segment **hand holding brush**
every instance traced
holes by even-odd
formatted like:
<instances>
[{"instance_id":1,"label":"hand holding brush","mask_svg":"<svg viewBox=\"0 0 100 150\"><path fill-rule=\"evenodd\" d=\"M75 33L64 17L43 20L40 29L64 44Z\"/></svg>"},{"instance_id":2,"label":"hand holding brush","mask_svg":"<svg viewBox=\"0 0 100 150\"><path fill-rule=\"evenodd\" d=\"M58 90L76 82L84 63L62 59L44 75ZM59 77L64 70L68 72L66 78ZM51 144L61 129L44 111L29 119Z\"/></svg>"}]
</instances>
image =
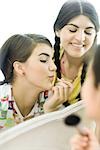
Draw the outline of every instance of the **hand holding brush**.
<instances>
[{"instance_id":1,"label":"hand holding brush","mask_svg":"<svg viewBox=\"0 0 100 150\"><path fill-rule=\"evenodd\" d=\"M93 132L87 128L83 127L81 123L81 118L78 116L74 114L68 116L64 119L64 123L68 126L71 126L76 128L78 132L78 134L73 136L71 140L71 150L100 150L100 146L94 134L95 133L91 133Z\"/></svg>"}]
</instances>

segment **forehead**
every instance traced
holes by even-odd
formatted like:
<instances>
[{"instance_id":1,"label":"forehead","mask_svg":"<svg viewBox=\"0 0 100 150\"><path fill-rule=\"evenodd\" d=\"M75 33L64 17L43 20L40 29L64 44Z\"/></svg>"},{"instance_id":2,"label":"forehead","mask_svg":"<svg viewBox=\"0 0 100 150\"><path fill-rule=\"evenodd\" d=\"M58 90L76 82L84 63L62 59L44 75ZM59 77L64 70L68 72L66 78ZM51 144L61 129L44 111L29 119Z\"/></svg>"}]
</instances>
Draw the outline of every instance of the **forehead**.
<instances>
[{"instance_id":1,"label":"forehead","mask_svg":"<svg viewBox=\"0 0 100 150\"><path fill-rule=\"evenodd\" d=\"M88 17L83 15L78 15L80 16L77 16L71 19L68 23L69 24L74 24L78 26L80 25L80 27L91 27L95 28L95 26L92 22Z\"/></svg>"},{"instance_id":2,"label":"forehead","mask_svg":"<svg viewBox=\"0 0 100 150\"><path fill-rule=\"evenodd\" d=\"M38 55L42 53L47 53L45 54L52 55L53 53L53 48L48 45L44 43L41 43L37 44L37 45L33 51L32 54L34 55Z\"/></svg>"}]
</instances>

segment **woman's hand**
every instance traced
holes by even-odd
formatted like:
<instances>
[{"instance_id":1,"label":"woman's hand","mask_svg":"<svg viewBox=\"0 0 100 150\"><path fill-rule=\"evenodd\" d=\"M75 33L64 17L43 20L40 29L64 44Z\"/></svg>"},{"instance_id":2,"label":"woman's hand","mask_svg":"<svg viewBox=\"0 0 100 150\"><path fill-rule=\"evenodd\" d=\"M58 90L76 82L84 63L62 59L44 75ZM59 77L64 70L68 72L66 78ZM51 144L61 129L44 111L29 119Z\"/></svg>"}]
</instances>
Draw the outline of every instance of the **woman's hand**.
<instances>
[{"instance_id":1,"label":"woman's hand","mask_svg":"<svg viewBox=\"0 0 100 150\"><path fill-rule=\"evenodd\" d=\"M88 133L85 135L81 135L79 134L74 136L71 140L71 150L100 150L100 147L95 135L88 129L85 129L85 133Z\"/></svg>"},{"instance_id":2,"label":"woman's hand","mask_svg":"<svg viewBox=\"0 0 100 150\"><path fill-rule=\"evenodd\" d=\"M50 112L58 110L62 105L62 104L68 100L68 96L70 91L71 91L72 87L72 84L68 82L63 79L58 79L58 81L54 87L53 86L50 92L52 93L50 94L51 96L47 98L49 99L45 102L43 108L44 106L44 112Z\"/></svg>"}]
</instances>

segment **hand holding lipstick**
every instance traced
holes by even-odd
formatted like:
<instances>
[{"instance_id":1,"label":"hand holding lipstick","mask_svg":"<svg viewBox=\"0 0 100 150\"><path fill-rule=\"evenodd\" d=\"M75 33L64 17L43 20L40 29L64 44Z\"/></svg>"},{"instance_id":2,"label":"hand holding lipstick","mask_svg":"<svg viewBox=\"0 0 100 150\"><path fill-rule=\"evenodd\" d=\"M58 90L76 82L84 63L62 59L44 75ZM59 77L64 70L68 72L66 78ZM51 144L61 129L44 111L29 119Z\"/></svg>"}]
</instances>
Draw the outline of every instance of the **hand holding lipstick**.
<instances>
[{"instance_id":1,"label":"hand holding lipstick","mask_svg":"<svg viewBox=\"0 0 100 150\"><path fill-rule=\"evenodd\" d=\"M46 112L50 112L55 111L61 108L63 103L67 101L68 99L69 93L72 88L72 84L68 82L63 79L58 79L58 81L55 86L53 86L50 92L51 93L47 101L45 102L43 108L44 106L44 111Z\"/></svg>"}]
</instances>

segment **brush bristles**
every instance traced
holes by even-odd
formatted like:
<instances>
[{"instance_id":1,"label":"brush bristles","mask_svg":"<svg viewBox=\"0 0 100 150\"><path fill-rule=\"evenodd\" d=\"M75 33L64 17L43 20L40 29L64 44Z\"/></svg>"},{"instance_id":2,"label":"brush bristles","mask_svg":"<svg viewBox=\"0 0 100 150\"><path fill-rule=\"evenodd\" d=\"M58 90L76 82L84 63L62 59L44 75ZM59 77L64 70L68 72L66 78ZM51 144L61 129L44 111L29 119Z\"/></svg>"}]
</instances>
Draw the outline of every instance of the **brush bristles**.
<instances>
[{"instance_id":1,"label":"brush bristles","mask_svg":"<svg viewBox=\"0 0 100 150\"><path fill-rule=\"evenodd\" d=\"M71 126L75 126L79 124L81 120L80 117L74 114L72 114L68 116L64 119L64 123L67 125Z\"/></svg>"}]
</instances>

